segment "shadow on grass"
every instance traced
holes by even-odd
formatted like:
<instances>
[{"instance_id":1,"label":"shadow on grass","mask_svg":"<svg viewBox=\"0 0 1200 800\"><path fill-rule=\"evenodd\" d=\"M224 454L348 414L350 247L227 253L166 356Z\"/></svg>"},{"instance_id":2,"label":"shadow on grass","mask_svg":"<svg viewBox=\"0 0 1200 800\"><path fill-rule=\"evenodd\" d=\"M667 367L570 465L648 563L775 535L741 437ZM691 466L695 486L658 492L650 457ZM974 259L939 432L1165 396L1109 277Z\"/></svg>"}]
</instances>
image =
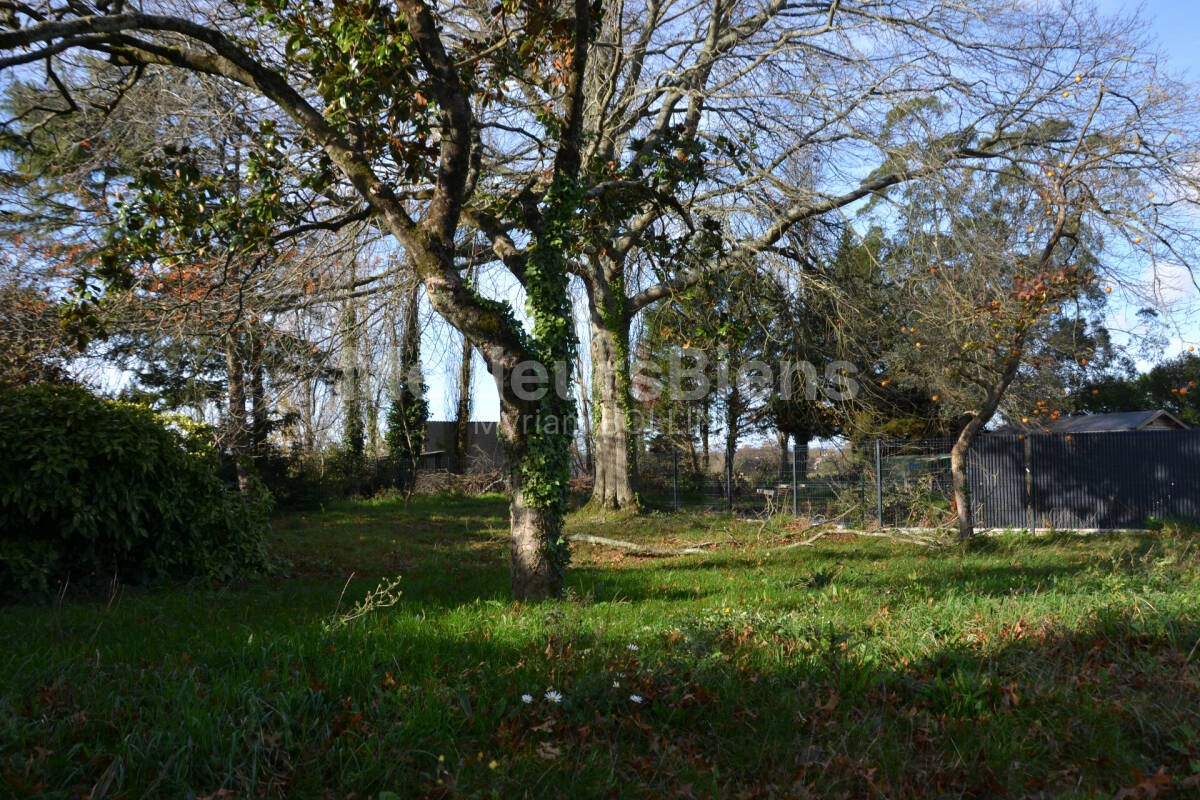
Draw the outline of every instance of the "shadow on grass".
<instances>
[{"instance_id":1,"label":"shadow on grass","mask_svg":"<svg viewBox=\"0 0 1200 800\"><path fill-rule=\"evenodd\" d=\"M818 796L963 797L1022 797L1105 796L1143 782L1129 797L1165 796L1172 786L1180 796L1194 796L1200 773L1200 671L1187 654L1200 639L1200 623L1171 616L1151 617L1128 610L1100 612L1086 625L1074 630L1048 627L1009 630L1003 639L971 647L944 647L908 664L886 664L858 655L853 639L835 635L807 643L808 666L767 668L755 681L735 686L754 715L754 743L768 743L769 753L756 759L751 745L735 757L757 770L777 773L775 779ZM734 627L726 636L726 654L734 663L763 644Z\"/></svg>"},{"instance_id":2,"label":"shadow on grass","mask_svg":"<svg viewBox=\"0 0 1200 800\"><path fill-rule=\"evenodd\" d=\"M1095 553L1076 554L1077 539L1033 540L930 552L883 542L835 542L773 554L734 549L680 560L633 559L572 569L567 584L580 598L612 605L600 611L581 601L515 607L509 600L503 498L357 504L281 526L280 537L328 564L304 576L214 592L183 589L79 608L22 610L0 619L0 632L11 645L0 665L0 792L16 797L79 796L213 795L221 789L244 796L372 796L389 790L405 797L751 796L1028 797L1109 796L1143 778L1142 796L1188 796L1190 775L1200 766L1200 680L1195 657L1200 634L1194 600L1177 599L1178 613L1161 613L1134 599L1085 591L1106 559L1126 577L1139 575L1156 551L1153 537L1097 538ZM913 591L915 597L980 596L988 599L1070 586L1096 611L1074 630L1037 623L975 627L973 641L877 633L843 608L824 607L819 628L764 604L727 617L705 600L734 592L753 597L765 585L791 603L837 586L849 591ZM320 624L350 607L385 575L401 574L400 601L329 633ZM674 602L670 620L646 625L638 602ZM961 630L970 615L937 607L935 624ZM362 570L341 596L348 569Z\"/></svg>"},{"instance_id":3,"label":"shadow on grass","mask_svg":"<svg viewBox=\"0 0 1200 800\"><path fill-rule=\"evenodd\" d=\"M1074 631L1046 626L1007 630L975 646L938 647L912 662L879 660L837 630L786 633L732 619L677 637L659 632L631 651L626 634L589 627L588 609L565 603L526 609L519 617L486 602L439 617L407 602L328 634L306 625L277 629L271 642L211 637L205 649L169 650L143 637L123 662L91 655L19 671L0 698L9 718L0 734L0 786L16 797L87 794L106 781L113 795L238 793L247 796L371 795L387 790L405 797L746 796L1029 797L1108 796L1145 778L1183 794L1199 753L1200 675L1187 653L1200 637L1197 621L1124 609L1101 611ZM117 626L112 636L136 636Z\"/></svg>"},{"instance_id":4,"label":"shadow on grass","mask_svg":"<svg viewBox=\"0 0 1200 800\"><path fill-rule=\"evenodd\" d=\"M1085 561L1021 566L963 562L957 558L923 564L906 579L901 569L883 570L886 560L873 557L857 560L855 553L830 553L820 558L791 563L736 557L657 560L624 561L619 567L589 566L574 568L569 574L568 583L600 600L655 600L694 599L725 594L730 584L720 577L730 571L742 573L737 585L743 590L753 590L756 582L773 590L820 591L834 583L841 588L883 593L918 591L923 599L970 596L998 598L1049 591L1059 588L1078 589L1078 582L1099 580L1096 565ZM881 568L873 571L869 565L879 561Z\"/></svg>"}]
</instances>

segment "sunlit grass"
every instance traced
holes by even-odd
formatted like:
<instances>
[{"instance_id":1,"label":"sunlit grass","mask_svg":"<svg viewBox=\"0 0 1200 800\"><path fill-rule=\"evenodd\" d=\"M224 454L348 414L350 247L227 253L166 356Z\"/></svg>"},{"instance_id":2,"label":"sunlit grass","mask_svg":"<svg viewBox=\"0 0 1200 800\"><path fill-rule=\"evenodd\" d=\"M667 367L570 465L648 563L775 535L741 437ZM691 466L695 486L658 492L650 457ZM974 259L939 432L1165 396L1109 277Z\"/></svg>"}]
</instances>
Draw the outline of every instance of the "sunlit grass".
<instances>
[{"instance_id":1,"label":"sunlit grass","mask_svg":"<svg viewBox=\"0 0 1200 800\"><path fill-rule=\"evenodd\" d=\"M571 530L672 548L705 543L704 554L649 559L611 548L577 546L565 601L523 607L508 600L506 511L502 497L397 499L342 504L276 521L275 553L290 564L282 574L245 584L145 590L0 611L0 795L22 797L220 796L357 797L736 796L1111 796L1124 787L1191 793L1200 773L1200 595L1195 546L1190 536L990 537L970 547L930 547L834 532L803 548L780 527L713 516L655 516L601 522L580 514ZM381 579L400 575L397 602L337 624Z\"/></svg>"}]
</instances>

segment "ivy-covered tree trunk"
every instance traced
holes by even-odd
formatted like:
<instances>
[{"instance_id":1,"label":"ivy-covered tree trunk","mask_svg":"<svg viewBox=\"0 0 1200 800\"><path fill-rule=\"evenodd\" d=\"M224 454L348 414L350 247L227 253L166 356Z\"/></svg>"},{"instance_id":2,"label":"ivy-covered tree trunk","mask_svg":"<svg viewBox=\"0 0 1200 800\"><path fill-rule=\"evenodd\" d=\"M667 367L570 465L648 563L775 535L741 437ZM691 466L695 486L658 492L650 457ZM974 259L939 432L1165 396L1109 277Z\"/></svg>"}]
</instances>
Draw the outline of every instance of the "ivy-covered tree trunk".
<instances>
[{"instance_id":1,"label":"ivy-covered tree trunk","mask_svg":"<svg viewBox=\"0 0 1200 800\"><path fill-rule=\"evenodd\" d=\"M534 325L529 346L551 379L539 398L529 403L517 399L516 386L506 386L502 394L502 428L509 446L511 468L512 594L517 600L534 600L560 596L570 553L564 529L576 411L569 378L576 351L573 310L568 291L568 276L564 254L571 239L572 221L578 202L578 188L571 171L560 166L555 184L548 190L543 233L529 257L527 289Z\"/></svg>"},{"instance_id":2,"label":"ivy-covered tree trunk","mask_svg":"<svg viewBox=\"0 0 1200 800\"><path fill-rule=\"evenodd\" d=\"M420 284L414 280L405 293L402 322L398 345L398 355L391 387L391 404L388 412L386 440L389 456L401 472L401 476L409 485L414 478L425 440L425 428L428 416L428 403L424 396L425 388L421 372L420 358L419 295Z\"/></svg>"},{"instance_id":3,"label":"ivy-covered tree trunk","mask_svg":"<svg viewBox=\"0 0 1200 800\"><path fill-rule=\"evenodd\" d=\"M536 464L529 463L539 449L535 442L554 424L549 418L543 418L531 405L506 403L502 405L500 429L508 457L510 486L510 530L511 592L514 600L530 601L556 597L561 594L568 550L563 530L566 503L546 502L545 485Z\"/></svg>"}]
</instances>

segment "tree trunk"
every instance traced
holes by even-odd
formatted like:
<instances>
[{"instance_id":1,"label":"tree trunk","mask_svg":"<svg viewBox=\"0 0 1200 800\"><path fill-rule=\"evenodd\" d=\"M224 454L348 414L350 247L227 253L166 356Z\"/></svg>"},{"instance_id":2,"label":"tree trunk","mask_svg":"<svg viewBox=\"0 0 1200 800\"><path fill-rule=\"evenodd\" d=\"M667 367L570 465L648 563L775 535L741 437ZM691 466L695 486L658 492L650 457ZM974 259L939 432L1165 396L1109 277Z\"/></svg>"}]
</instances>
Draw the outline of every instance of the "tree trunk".
<instances>
[{"instance_id":1,"label":"tree trunk","mask_svg":"<svg viewBox=\"0 0 1200 800\"><path fill-rule=\"evenodd\" d=\"M545 556L543 543L549 530L561 529L561 519L552 519L552 514L527 504L522 489L519 467L512 467L512 491L510 503L510 552L511 592L514 600L528 602L560 597L562 593L562 578L553 567L551 560Z\"/></svg>"},{"instance_id":2,"label":"tree trunk","mask_svg":"<svg viewBox=\"0 0 1200 800\"><path fill-rule=\"evenodd\" d=\"M249 439L249 433L245 370L240 336L236 330L232 330L226 334L226 356L228 407L226 423L229 450L234 461L239 491L246 494L250 489L249 467L247 463Z\"/></svg>"},{"instance_id":3,"label":"tree trunk","mask_svg":"<svg viewBox=\"0 0 1200 800\"><path fill-rule=\"evenodd\" d=\"M419 321L419 298L420 284L414 281L405 287L403 297L398 299L402 309L400 323L393 332L393 351L394 361L389 385L390 405L387 417L387 430L386 439L389 457L398 471L398 478L405 488L410 488L415 480L421 454L424 448L428 409L420 361L421 339Z\"/></svg>"},{"instance_id":4,"label":"tree trunk","mask_svg":"<svg viewBox=\"0 0 1200 800\"><path fill-rule=\"evenodd\" d=\"M472 368L473 350L469 340L464 336L462 341L459 377L459 394L456 407L454 454L453 467L458 474L466 471L469 448L471 401Z\"/></svg>"},{"instance_id":5,"label":"tree trunk","mask_svg":"<svg viewBox=\"0 0 1200 800\"><path fill-rule=\"evenodd\" d=\"M811 433L807 431L793 431L792 435L795 443L796 473L798 480L807 480L808 476L810 459L809 458L809 444L813 437Z\"/></svg>"},{"instance_id":6,"label":"tree trunk","mask_svg":"<svg viewBox=\"0 0 1200 800\"><path fill-rule=\"evenodd\" d=\"M728 496L727 500L728 510L732 511L736 484L735 459L740 430L741 396L736 384L731 384L726 397L726 407L725 466Z\"/></svg>"},{"instance_id":7,"label":"tree trunk","mask_svg":"<svg viewBox=\"0 0 1200 800\"><path fill-rule=\"evenodd\" d=\"M420 283L413 281L406 294L400 349L400 369L409 390L408 402L412 401L412 393L424 384L421 374L421 340L419 320ZM425 429L425 421L421 420L419 431L406 425L404 434L407 439L411 463L412 474L415 474L424 445Z\"/></svg>"},{"instance_id":8,"label":"tree trunk","mask_svg":"<svg viewBox=\"0 0 1200 800\"><path fill-rule=\"evenodd\" d=\"M980 416L975 416L960 431L951 450L951 472L953 493L957 515L959 540L966 541L974 535L973 509L967 473L967 465L970 448L984 422Z\"/></svg>"},{"instance_id":9,"label":"tree trunk","mask_svg":"<svg viewBox=\"0 0 1200 800\"><path fill-rule=\"evenodd\" d=\"M368 342L362 361L363 382L365 387L365 430L367 451L372 461L378 461L380 454L380 412L386 390L386 383L376 379L372 343Z\"/></svg>"},{"instance_id":10,"label":"tree trunk","mask_svg":"<svg viewBox=\"0 0 1200 800\"><path fill-rule=\"evenodd\" d=\"M613 510L636 508L636 458L627 410L630 406L628 349L629 331L627 318L615 331L593 308L591 351L592 358L594 411L597 415L593 431L595 445L593 453L594 465L594 480L591 504L600 509Z\"/></svg>"},{"instance_id":11,"label":"tree trunk","mask_svg":"<svg viewBox=\"0 0 1200 800\"><path fill-rule=\"evenodd\" d=\"M789 433L781 430L776 430L780 461L779 476L779 482L790 482L792 473L790 455L788 449L788 444L791 437Z\"/></svg>"},{"instance_id":12,"label":"tree trunk","mask_svg":"<svg viewBox=\"0 0 1200 800\"><path fill-rule=\"evenodd\" d=\"M316 438L317 430L315 393L319 379L311 378L304 381L299 388L299 401L301 441L303 452L306 456L314 455L316 448Z\"/></svg>"},{"instance_id":13,"label":"tree trunk","mask_svg":"<svg viewBox=\"0 0 1200 800\"><path fill-rule=\"evenodd\" d=\"M584 367L581 354L577 354L575 362L575 374L578 385L585 388L580 393L580 412L579 417L582 427L582 445L584 449L583 456L582 472L585 474L594 475L595 466L594 457L594 439L592 405L589 398L590 390L590 384L584 381Z\"/></svg>"},{"instance_id":14,"label":"tree trunk","mask_svg":"<svg viewBox=\"0 0 1200 800\"><path fill-rule=\"evenodd\" d=\"M252 415L250 419L250 447L255 459L264 459L267 454L267 440L271 431L271 410L267 403L266 367L263 363L263 344L259 336L259 331L251 330L250 335L250 406Z\"/></svg>"},{"instance_id":15,"label":"tree trunk","mask_svg":"<svg viewBox=\"0 0 1200 800\"><path fill-rule=\"evenodd\" d=\"M701 473L701 466L699 457L699 453L697 449L695 439L692 435L692 431L689 424L686 439L688 451L689 462L692 474L696 475Z\"/></svg>"},{"instance_id":16,"label":"tree trunk","mask_svg":"<svg viewBox=\"0 0 1200 800\"><path fill-rule=\"evenodd\" d=\"M1021 362L1026 332L1024 329L1016 342L1004 368L996 380L988 389L987 395L979 410L971 416L959 432L951 451L951 477L957 517L959 539L964 541L974 536L973 511L967 475L967 465L970 448L979 433L993 417L1002 398L1014 379Z\"/></svg>"},{"instance_id":17,"label":"tree trunk","mask_svg":"<svg viewBox=\"0 0 1200 800\"><path fill-rule=\"evenodd\" d=\"M1026 306L1027 316L1018 320L1017 330L1003 368L988 389L986 397L978 412L971 417L960 431L951 451L951 471L960 540L965 541L974 535L973 511L966 471L968 457L971 445L978 434L994 416L1001 400L1017 376L1029 337L1037 322L1039 313L1052 301L1043 296L1041 305ZM1044 275L1050 267L1058 246L1066 234L1067 218L1065 206L1060 206L1054 228L1043 247L1037 272Z\"/></svg>"},{"instance_id":18,"label":"tree trunk","mask_svg":"<svg viewBox=\"0 0 1200 800\"><path fill-rule=\"evenodd\" d=\"M343 342L342 365L343 432L343 448L347 467L356 482L357 481L365 449L365 433L363 416L364 396L359 348L360 340L358 300L352 297L346 301L342 311ZM356 272L352 262L350 272L350 279L355 280Z\"/></svg>"},{"instance_id":19,"label":"tree trunk","mask_svg":"<svg viewBox=\"0 0 1200 800\"><path fill-rule=\"evenodd\" d=\"M378 460L380 452L379 429L380 391L373 391L365 404L365 415L366 449L372 461ZM367 386L371 385L371 377L368 371L366 378Z\"/></svg>"}]
</instances>

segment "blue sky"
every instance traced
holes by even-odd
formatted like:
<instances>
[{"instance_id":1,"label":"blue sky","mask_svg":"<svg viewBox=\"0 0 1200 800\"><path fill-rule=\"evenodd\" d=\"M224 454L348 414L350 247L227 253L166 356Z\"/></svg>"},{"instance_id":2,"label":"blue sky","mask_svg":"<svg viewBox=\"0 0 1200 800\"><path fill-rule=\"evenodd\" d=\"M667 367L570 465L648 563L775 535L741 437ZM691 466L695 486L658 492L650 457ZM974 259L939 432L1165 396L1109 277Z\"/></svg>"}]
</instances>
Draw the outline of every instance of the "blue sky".
<instances>
[{"instance_id":1,"label":"blue sky","mask_svg":"<svg viewBox=\"0 0 1200 800\"><path fill-rule=\"evenodd\" d=\"M1137 3L1126 0L1101 0L1101 8L1107 11L1139 10L1161 43L1171 63L1180 69L1189 70L1192 80L1200 80L1200 4L1195 0L1150 0L1144 3Z\"/></svg>"},{"instance_id":2,"label":"blue sky","mask_svg":"<svg viewBox=\"0 0 1200 800\"><path fill-rule=\"evenodd\" d=\"M1149 34L1156 39L1169 71L1183 73L1183 77L1198 86L1192 100L1200 104L1200 0L1098 0L1102 12L1137 15L1146 25ZM1200 297L1196 297L1196 289L1188 285L1184 272L1177 270L1177 278L1172 282L1178 284L1180 296L1191 296L1190 302L1185 302L1188 310L1177 316L1164 334L1167 338L1166 347L1157 355L1168 357L1175 355L1188 345L1200 345ZM1150 366L1143 353L1137 359L1139 368L1145 369Z\"/></svg>"}]
</instances>

